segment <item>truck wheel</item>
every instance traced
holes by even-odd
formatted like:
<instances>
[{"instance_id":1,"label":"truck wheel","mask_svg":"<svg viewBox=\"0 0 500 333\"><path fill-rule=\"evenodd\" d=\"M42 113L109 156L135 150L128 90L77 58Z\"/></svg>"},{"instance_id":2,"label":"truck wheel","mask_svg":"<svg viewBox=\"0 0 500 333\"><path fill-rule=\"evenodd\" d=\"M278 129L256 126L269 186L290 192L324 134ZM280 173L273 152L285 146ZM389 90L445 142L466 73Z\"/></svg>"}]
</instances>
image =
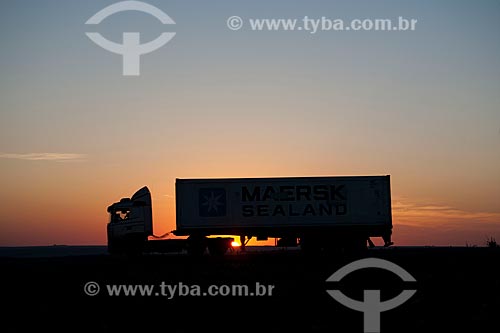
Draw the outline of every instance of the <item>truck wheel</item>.
<instances>
[{"instance_id":1,"label":"truck wheel","mask_svg":"<svg viewBox=\"0 0 500 333\"><path fill-rule=\"evenodd\" d=\"M108 244L107 249L109 254L112 255L118 255L123 253L123 252L119 245L116 241L108 241Z\"/></svg>"},{"instance_id":2,"label":"truck wheel","mask_svg":"<svg viewBox=\"0 0 500 333\"><path fill-rule=\"evenodd\" d=\"M188 255L192 256L199 257L203 256L205 252L207 246L205 237L201 237L191 236L188 238L187 247L187 251Z\"/></svg>"},{"instance_id":3,"label":"truck wheel","mask_svg":"<svg viewBox=\"0 0 500 333\"><path fill-rule=\"evenodd\" d=\"M205 247L197 246L190 246L187 250L188 255L191 256L195 257L199 257L203 256L205 251Z\"/></svg>"}]
</instances>

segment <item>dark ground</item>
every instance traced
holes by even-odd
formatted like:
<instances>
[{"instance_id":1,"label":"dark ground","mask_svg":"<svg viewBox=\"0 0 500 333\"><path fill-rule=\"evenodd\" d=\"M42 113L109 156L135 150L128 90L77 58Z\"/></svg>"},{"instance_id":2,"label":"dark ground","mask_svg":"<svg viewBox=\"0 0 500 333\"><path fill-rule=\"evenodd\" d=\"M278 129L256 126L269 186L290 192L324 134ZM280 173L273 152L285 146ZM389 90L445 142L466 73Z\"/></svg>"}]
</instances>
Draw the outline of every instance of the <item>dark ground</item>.
<instances>
[{"instance_id":1,"label":"dark ground","mask_svg":"<svg viewBox=\"0 0 500 333\"><path fill-rule=\"evenodd\" d=\"M297 251L277 252L230 255L221 258L207 257L196 259L181 255L152 255L132 258L103 255L64 256L47 258L11 257L0 258L3 311L0 326L0 332L84 332L144 332L150 330L171 332L363 332L363 315L340 304L327 294L326 289L334 289L333 284L324 282L334 271L359 257L337 259L325 256L313 259L307 258ZM391 298L406 288L416 287L417 293L406 303L381 315L381 332L498 332L500 320L500 249L486 248L391 248L369 250L365 257L377 257L389 260L399 265L416 278L416 284L405 283L392 273L378 269L366 269L351 273L336 287L352 298L362 299L363 289L381 289L383 300ZM212 284L248 284L252 289L256 282L275 285L273 296L238 296L215 297L179 296L172 299L160 296L111 297L106 294L106 284L159 284L163 281L168 284L200 285L205 288ZM99 282L101 289L99 295L91 297L84 293L83 286L89 281Z\"/></svg>"}]
</instances>

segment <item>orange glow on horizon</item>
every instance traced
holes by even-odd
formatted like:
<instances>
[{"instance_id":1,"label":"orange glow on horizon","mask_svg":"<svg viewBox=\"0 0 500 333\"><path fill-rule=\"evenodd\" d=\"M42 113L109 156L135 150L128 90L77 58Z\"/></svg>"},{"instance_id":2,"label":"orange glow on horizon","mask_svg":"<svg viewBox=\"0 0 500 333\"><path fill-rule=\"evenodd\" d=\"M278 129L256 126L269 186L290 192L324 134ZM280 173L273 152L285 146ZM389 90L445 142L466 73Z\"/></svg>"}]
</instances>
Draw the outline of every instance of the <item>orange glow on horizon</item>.
<instances>
[{"instance_id":1,"label":"orange glow on horizon","mask_svg":"<svg viewBox=\"0 0 500 333\"><path fill-rule=\"evenodd\" d=\"M0 246L21 246L63 244L70 245L106 245L106 228L109 218L106 207L124 197L129 197L140 187L147 185L152 193L153 207L153 234L160 235L176 229L175 178L222 177L254 177L382 174L340 165L329 173L327 167L306 172L306 164L287 167L277 163L264 164L257 160L250 161L243 156L241 160L225 160L224 167L207 164L200 168L198 161L188 161L165 172L162 162L148 170L143 164L129 166L130 172L112 164L87 165L83 163L68 164L34 165L21 162L9 162L0 177L6 190L0 194L3 205L0 215ZM462 246L467 243L482 246L490 236L500 240L500 213L486 199L494 197L493 193L461 203L462 196L455 192L430 198L425 196L426 192L416 186L416 180L404 176L388 172L391 176L393 219L393 239L396 246L413 245L449 245ZM253 237L247 245L274 245L274 238L267 241L258 241ZM117 178L127 180L117 182Z\"/></svg>"}]
</instances>

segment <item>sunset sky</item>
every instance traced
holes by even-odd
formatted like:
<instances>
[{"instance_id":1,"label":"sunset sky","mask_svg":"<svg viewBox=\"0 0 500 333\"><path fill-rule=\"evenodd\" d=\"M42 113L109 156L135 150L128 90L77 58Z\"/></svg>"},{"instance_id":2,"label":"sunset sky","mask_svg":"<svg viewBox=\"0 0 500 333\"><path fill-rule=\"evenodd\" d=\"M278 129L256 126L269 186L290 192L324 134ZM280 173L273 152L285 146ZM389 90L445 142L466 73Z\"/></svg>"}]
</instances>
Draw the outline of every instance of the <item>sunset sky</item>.
<instances>
[{"instance_id":1,"label":"sunset sky","mask_svg":"<svg viewBox=\"0 0 500 333\"><path fill-rule=\"evenodd\" d=\"M87 19L106 6L118 1L9 0L0 2L0 246L45 245L60 244L97 245L106 243L107 206L145 185L152 191L155 235L175 229L175 178L370 175L391 175L393 203L394 236L395 245L484 245L489 237L500 238L500 1L433 1L192 1L146 0L167 13L177 24L165 26L149 15L137 12L116 13L97 26L84 25ZM247 25L237 32L227 28L226 19L233 15L249 18L313 18L370 19L406 17L418 19L415 31L322 31L312 34L306 31L251 31ZM154 39L165 31L177 32L175 37L163 47L141 57L140 77L122 76L122 57L100 48L84 34L89 31L99 32L110 40L121 43L123 32L140 31L143 43Z\"/></svg>"}]
</instances>

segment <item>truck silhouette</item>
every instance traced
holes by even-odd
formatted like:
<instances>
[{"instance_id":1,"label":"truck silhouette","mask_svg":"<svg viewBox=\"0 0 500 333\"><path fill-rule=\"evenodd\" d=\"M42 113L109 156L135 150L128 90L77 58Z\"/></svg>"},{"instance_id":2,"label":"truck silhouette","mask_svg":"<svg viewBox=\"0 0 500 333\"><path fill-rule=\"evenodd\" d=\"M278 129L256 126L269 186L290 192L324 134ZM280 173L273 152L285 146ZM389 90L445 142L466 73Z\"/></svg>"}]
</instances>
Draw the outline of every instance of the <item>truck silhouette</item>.
<instances>
[{"instance_id":1,"label":"truck silhouette","mask_svg":"<svg viewBox=\"0 0 500 333\"><path fill-rule=\"evenodd\" d=\"M382 237L385 246L391 246L392 222L390 176L381 176L290 177L274 178L180 179L176 179L176 229L170 233L177 236L188 236L182 239L148 240L153 234L152 207L151 194L147 187L140 188L131 198L124 198L108 207L110 221L107 226L108 247L109 253L168 252L184 250L193 255L202 255L206 250L213 255L222 255L230 248L235 237L221 237L221 235L238 236L243 250L249 239L266 240L274 237L278 246L300 246L303 251L314 253L322 251L346 251L366 249L367 245L374 246L371 237Z\"/></svg>"}]
</instances>

